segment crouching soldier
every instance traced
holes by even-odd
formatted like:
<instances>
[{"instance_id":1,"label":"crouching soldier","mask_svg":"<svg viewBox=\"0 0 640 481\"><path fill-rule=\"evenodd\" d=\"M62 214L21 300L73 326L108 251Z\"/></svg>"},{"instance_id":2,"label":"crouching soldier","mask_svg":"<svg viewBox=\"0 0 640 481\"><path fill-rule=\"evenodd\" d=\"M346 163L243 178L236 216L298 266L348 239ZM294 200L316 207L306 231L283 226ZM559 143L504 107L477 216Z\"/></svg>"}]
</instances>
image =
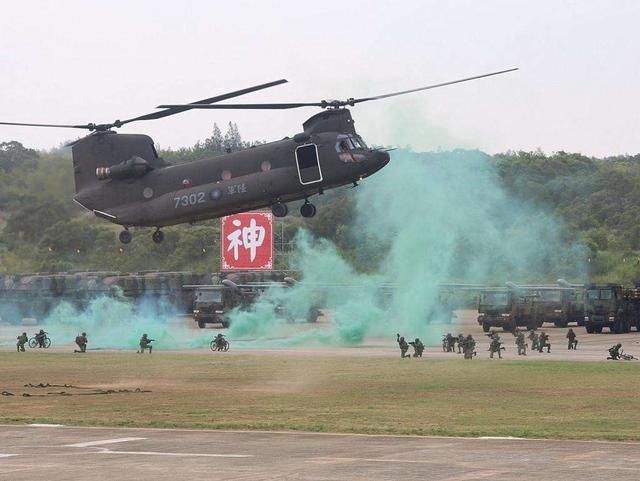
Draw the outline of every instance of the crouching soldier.
<instances>
[{"instance_id":1,"label":"crouching soldier","mask_svg":"<svg viewBox=\"0 0 640 481\"><path fill-rule=\"evenodd\" d=\"M525 337L523 332L518 332L516 339L516 343L517 347L518 355L522 355L526 356L527 343L526 342Z\"/></svg>"},{"instance_id":2,"label":"crouching soldier","mask_svg":"<svg viewBox=\"0 0 640 481\"><path fill-rule=\"evenodd\" d=\"M149 352L151 355L152 351L152 347L151 342L155 341L153 340L155 339L149 339L146 333L144 333L139 342L140 349L137 353L144 353L147 348L149 349Z\"/></svg>"},{"instance_id":3,"label":"crouching soldier","mask_svg":"<svg viewBox=\"0 0 640 481\"><path fill-rule=\"evenodd\" d=\"M424 350L424 344L418 339L420 338L414 338L416 339L412 342L408 342L413 346L414 352L413 357L422 357L422 354Z\"/></svg>"},{"instance_id":4,"label":"crouching soldier","mask_svg":"<svg viewBox=\"0 0 640 481\"><path fill-rule=\"evenodd\" d=\"M28 337L25 331L19 336L17 338L17 352L25 352L25 348L24 347L25 345L28 341Z\"/></svg>"},{"instance_id":5,"label":"crouching soldier","mask_svg":"<svg viewBox=\"0 0 640 481\"><path fill-rule=\"evenodd\" d=\"M75 341L78 346L80 350L74 350L74 352L79 352L83 353L87 351L86 350L88 341L88 339L85 331L81 333L83 334L76 336Z\"/></svg>"},{"instance_id":6,"label":"crouching soldier","mask_svg":"<svg viewBox=\"0 0 640 481\"><path fill-rule=\"evenodd\" d=\"M619 360L623 352L622 348L622 344L618 343L617 345L612 346L609 350L609 357L607 357L607 360Z\"/></svg>"},{"instance_id":7,"label":"crouching soldier","mask_svg":"<svg viewBox=\"0 0 640 481\"><path fill-rule=\"evenodd\" d=\"M549 335L547 334L544 331L540 333L538 345L538 351L542 353L545 346L547 349L547 353L550 353L550 348L551 346L549 340Z\"/></svg>"},{"instance_id":8,"label":"crouching soldier","mask_svg":"<svg viewBox=\"0 0 640 481\"><path fill-rule=\"evenodd\" d=\"M411 357L407 352L409 348L409 344L406 341L404 337L401 337L398 333L397 335L397 341L401 351L401 357L404 358L409 358Z\"/></svg>"}]
</instances>

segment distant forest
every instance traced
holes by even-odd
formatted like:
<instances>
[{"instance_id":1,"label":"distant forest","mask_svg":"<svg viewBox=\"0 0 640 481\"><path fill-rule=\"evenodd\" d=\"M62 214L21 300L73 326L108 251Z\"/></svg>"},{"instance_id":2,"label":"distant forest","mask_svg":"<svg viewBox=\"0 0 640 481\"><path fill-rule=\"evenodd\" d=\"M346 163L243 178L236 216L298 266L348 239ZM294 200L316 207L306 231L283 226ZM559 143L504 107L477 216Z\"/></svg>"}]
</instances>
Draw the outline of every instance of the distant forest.
<instances>
[{"instance_id":1,"label":"distant forest","mask_svg":"<svg viewBox=\"0 0 640 481\"><path fill-rule=\"evenodd\" d=\"M116 237L120 227L95 218L73 202L73 178L70 149L60 148L45 152L32 149L15 141L0 142L0 272L48 272L78 270L142 271L159 270L208 272L219 269L218 220L167 228L165 242L156 246L150 239L151 229L134 232L134 241L126 246L120 244ZM589 265L592 279L630 281L640 278L640 155L594 158L575 153L558 152L548 155L538 152L507 152L490 157L504 186L515 195L551 211L566 222L574 236L583 240L590 250ZM286 268L289 244L299 226L304 225L315 235L328 238L335 242L340 252L359 269L366 271L368 267L356 253L349 236L340 236L353 220L354 192L342 188L327 193L319 204L316 218L301 220L296 211L277 223L277 268ZM238 150L258 143L244 141L236 124L229 123L224 134L216 124L210 137L188 148L159 151L160 156L171 163L183 162L223 153L227 149Z\"/></svg>"}]
</instances>

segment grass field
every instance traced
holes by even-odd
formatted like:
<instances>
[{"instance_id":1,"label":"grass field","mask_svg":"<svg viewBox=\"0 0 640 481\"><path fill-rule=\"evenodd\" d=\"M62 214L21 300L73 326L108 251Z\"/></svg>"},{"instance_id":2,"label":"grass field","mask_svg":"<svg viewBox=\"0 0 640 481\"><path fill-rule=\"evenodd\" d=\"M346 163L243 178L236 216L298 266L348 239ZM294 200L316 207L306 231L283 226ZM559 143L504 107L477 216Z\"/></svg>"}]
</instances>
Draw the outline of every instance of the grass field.
<instances>
[{"instance_id":1,"label":"grass field","mask_svg":"<svg viewBox=\"0 0 640 481\"><path fill-rule=\"evenodd\" d=\"M231 353L186 354L161 352L143 356L132 353L89 353L85 355L54 353L0 353L0 391L10 391L16 396L0 396L0 423L57 423L79 425L139 426L229 429L248 429L476 436L515 436L580 439L640 440L640 372L636 363L532 362L476 360L409 360L378 358L312 356L237 352ZM28 383L68 384L105 389L145 388L153 392L89 395L23 397L22 393L40 394L63 391L79 393L88 391L60 388L37 389L23 387Z\"/></svg>"}]
</instances>

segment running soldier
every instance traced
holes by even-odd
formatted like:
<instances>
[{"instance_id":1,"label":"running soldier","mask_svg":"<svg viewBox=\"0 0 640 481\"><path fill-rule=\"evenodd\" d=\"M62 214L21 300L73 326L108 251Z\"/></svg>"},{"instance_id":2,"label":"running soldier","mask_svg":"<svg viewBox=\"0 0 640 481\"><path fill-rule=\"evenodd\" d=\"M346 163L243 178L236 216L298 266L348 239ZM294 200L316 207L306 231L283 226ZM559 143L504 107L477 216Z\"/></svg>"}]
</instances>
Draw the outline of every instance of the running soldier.
<instances>
[{"instance_id":1,"label":"running soldier","mask_svg":"<svg viewBox=\"0 0 640 481\"><path fill-rule=\"evenodd\" d=\"M494 338L492 338L491 343L489 348L490 354L490 358L493 358L494 353L497 352L498 356L501 360L501 351L506 349L502 346L502 342L498 339Z\"/></svg>"},{"instance_id":2,"label":"running soldier","mask_svg":"<svg viewBox=\"0 0 640 481\"><path fill-rule=\"evenodd\" d=\"M25 331L19 336L17 338L17 352L25 352L25 348L24 347L25 345L28 341L28 337Z\"/></svg>"},{"instance_id":3,"label":"running soldier","mask_svg":"<svg viewBox=\"0 0 640 481\"><path fill-rule=\"evenodd\" d=\"M471 334L470 334L464 339L463 344L464 359L472 359L476 354L475 349L476 343Z\"/></svg>"},{"instance_id":4,"label":"running soldier","mask_svg":"<svg viewBox=\"0 0 640 481\"><path fill-rule=\"evenodd\" d=\"M465 339L463 334L461 333L460 333L457 338L458 349L458 353L462 353L464 340Z\"/></svg>"},{"instance_id":5,"label":"running soldier","mask_svg":"<svg viewBox=\"0 0 640 481\"><path fill-rule=\"evenodd\" d=\"M568 350L575 350L577 347L578 342L576 336L576 335L572 328L570 328L567 333L566 337L568 340Z\"/></svg>"}]
</instances>

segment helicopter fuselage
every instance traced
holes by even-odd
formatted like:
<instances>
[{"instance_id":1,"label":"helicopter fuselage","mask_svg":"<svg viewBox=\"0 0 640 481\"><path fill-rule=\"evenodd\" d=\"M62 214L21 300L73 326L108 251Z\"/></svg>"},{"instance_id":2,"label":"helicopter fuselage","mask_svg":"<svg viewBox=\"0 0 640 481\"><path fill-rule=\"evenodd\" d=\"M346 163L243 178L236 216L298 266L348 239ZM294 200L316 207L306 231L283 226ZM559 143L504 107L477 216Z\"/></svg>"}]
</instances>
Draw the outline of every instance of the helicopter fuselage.
<instances>
[{"instance_id":1,"label":"helicopter fuselage","mask_svg":"<svg viewBox=\"0 0 640 481\"><path fill-rule=\"evenodd\" d=\"M160 227L183 223L189 223L308 198L325 190L356 182L376 172L389 162L389 154L384 151L368 148L355 131L348 109L318 114L305 123L305 131L293 137L210 158L172 166L162 165L161 159L144 158L155 155L155 150L141 148L129 159L114 159L106 163L98 161L88 166L81 164L86 158L75 159L76 173L89 168L95 167L96 181L77 183L76 201L100 217L125 226L147 226ZM99 133L101 143L114 143L115 147L101 146L93 151L102 149L111 153L118 151L117 145L126 134ZM149 137L136 135L142 145L154 144ZM338 131L324 130L333 127L343 127ZM78 152L88 151L78 144Z\"/></svg>"}]
</instances>

